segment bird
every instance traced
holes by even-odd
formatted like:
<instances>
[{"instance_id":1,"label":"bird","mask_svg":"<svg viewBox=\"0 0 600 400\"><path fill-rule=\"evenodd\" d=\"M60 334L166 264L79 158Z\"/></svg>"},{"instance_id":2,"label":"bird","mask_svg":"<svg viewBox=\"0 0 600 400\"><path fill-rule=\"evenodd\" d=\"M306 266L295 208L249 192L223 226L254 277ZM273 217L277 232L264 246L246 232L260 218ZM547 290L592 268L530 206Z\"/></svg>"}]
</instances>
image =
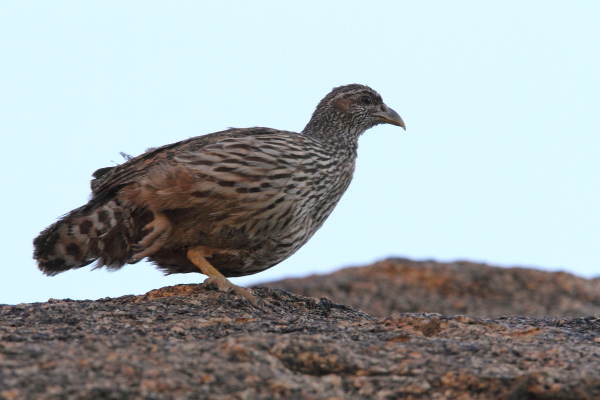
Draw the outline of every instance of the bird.
<instances>
[{"instance_id":1,"label":"bird","mask_svg":"<svg viewBox=\"0 0 600 400\"><path fill-rule=\"evenodd\" d=\"M407 129L400 115L384 103L379 93L364 84L350 84L335 88L320 101L305 128L300 133L261 127L235 128L199 136L151 149L116 166L99 169L92 174L91 197L88 203L64 215L35 238L33 257L44 274L51 276L96 262L94 268L105 267L112 271L146 258L167 274L199 272L207 276L203 284L223 292L237 294L258 308L261 303L251 290L233 284L227 278L254 274L270 268L288 258L304 245L323 224L349 186L354 173L359 137L367 130L379 124L391 124Z\"/></svg>"}]
</instances>

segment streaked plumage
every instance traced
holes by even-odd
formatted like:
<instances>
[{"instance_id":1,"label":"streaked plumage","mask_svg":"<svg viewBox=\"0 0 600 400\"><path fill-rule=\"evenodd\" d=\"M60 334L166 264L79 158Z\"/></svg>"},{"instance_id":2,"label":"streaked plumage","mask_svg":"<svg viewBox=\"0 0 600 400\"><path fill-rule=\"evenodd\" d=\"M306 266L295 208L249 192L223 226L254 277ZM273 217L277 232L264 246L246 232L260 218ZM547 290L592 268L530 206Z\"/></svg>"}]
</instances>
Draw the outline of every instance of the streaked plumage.
<instances>
[{"instance_id":1,"label":"streaked plumage","mask_svg":"<svg viewBox=\"0 0 600 400\"><path fill-rule=\"evenodd\" d=\"M371 127L385 122L405 127L398 114L386 106L376 92L366 86L353 84L336 88L320 102L307 126L301 134L265 128L233 129L192 138L151 150L118 166L97 170L92 181L92 197L88 204L72 211L42 232L34 241L34 257L43 273L53 275L69 269L82 267L97 260L96 266L117 269L146 257L168 273L201 272L187 254L190 249L197 248L219 272L228 277L248 275L270 268L290 256L309 240L331 212L350 183L354 170L359 135Z\"/></svg>"}]
</instances>

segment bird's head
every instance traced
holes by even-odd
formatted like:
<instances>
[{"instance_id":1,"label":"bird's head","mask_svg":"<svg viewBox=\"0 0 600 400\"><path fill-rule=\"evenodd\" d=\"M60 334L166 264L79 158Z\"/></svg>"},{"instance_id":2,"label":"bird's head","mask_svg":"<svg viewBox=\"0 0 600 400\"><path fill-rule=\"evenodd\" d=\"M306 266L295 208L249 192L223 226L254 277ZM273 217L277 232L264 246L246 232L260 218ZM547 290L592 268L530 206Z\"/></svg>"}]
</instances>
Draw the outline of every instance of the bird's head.
<instances>
[{"instance_id":1,"label":"bird's head","mask_svg":"<svg viewBox=\"0 0 600 400\"><path fill-rule=\"evenodd\" d=\"M399 126L406 129L404 122L397 112L386 105L379 94L368 86L357 84L352 84L334 88L330 93L323 98L317 107L303 133L318 137L336 139L331 135L349 135L356 140L364 132L374 126L385 123Z\"/></svg>"}]
</instances>

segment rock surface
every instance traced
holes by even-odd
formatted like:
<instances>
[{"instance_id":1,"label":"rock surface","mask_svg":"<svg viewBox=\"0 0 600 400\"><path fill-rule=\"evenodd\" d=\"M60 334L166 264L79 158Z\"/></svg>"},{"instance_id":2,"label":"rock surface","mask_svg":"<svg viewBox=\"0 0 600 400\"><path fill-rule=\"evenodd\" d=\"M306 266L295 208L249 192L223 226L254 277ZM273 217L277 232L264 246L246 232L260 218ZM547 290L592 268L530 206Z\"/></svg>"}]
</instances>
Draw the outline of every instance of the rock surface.
<instances>
[{"instance_id":1,"label":"rock surface","mask_svg":"<svg viewBox=\"0 0 600 400\"><path fill-rule=\"evenodd\" d=\"M254 292L266 303L263 310L254 308L236 296L205 289L202 285L178 285L149 292L145 295L93 301L52 300L42 303L0 306L0 399L430 399L600 399L600 318L591 316L578 318L520 317L487 318L416 313L375 318L353 307L336 304L325 298L318 299L295 295L278 289L258 288Z\"/></svg>"},{"instance_id":2,"label":"rock surface","mask_svg":"<svg viewBox=\"0 0 600 400\"><path fill-rule=\"evenodd\" d=\"M373 316L384 317L394 313L411 312L433 312L445 315L466 315L487 317L508 315L574 317L600 314L600 278L588 280L563 272L547 272L524 268L501 268L468 262L440 263L432 261L419 262L403 259L389 259L370 266L344 269L325 276L315 275L300 279L291 279L267 283L268 287L281 289L311 297L325 296L338 303L352 305Z\"/></svg>"}]
</instances>

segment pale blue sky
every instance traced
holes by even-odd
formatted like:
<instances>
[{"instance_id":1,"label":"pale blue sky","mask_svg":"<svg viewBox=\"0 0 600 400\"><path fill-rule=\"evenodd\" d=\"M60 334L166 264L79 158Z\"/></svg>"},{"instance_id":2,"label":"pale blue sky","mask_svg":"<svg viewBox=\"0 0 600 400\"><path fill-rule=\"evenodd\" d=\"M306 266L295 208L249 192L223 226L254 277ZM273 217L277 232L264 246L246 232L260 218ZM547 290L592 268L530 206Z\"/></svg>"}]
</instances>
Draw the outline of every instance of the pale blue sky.
<instances>
[{"instance_id":1,"label":"pale blue sky","mask_svg":"<svg viewBox=\"0 0 600 400\"><path fill-rule=\"evenodd\" d=\"M356 175L352 185L324 227L296 255L266 272L233 281L243 285L287 277L330 272L342 267L362 265L391 256L448 261L458 259L568 271L586 277L600 275L600 23L600 2L504 1L413 1L239 2L77 1L35 2L13 1L0 4L0 130L3 145L0 206L2 270L0 281L0 303L45 301L49 298L91 299L141 293L167 285L203 281L202 274L164 276L145 262L112 273L87 267L51 278L40 274L31 258L31 240L59 216L87 202L91 172L122 161L119 151L136 155L152 147L231 127L263 126L301 131L320 99L334 86L356 82L372 86L406 121L408 132L392 126L378 126L361 137Z\"/></svg>"}]
</instances>

